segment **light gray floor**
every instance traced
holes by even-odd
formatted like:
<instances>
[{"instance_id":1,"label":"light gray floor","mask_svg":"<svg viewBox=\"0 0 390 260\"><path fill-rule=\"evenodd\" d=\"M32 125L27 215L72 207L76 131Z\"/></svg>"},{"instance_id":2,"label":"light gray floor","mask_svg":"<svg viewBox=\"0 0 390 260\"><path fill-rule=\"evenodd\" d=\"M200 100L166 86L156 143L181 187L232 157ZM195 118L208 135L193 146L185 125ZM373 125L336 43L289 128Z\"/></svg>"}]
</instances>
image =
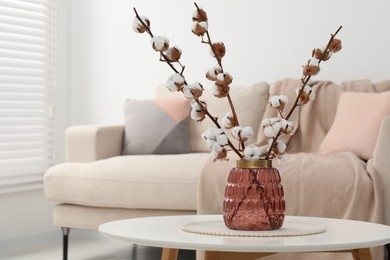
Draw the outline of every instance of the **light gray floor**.
<instances>
[{"instance_id":1,"label":"light gray floor","mask_svg":"<svg viewBox=\"0 0 390 260\"><path fill-rule=\"evenodd\" d=\"M69 245L68 260L131 260L157 260L161 259L161 249L157 248L129 244L111 239L102 237L84 238L74 238L70 237ZM14 252L6 252L0 253L0 260L62 260L62 244L57 242L58 243L50 243L46 245ZM179 252L178 260L195 260L195 252L184 250Z\"/></svg>"}]
</instances>

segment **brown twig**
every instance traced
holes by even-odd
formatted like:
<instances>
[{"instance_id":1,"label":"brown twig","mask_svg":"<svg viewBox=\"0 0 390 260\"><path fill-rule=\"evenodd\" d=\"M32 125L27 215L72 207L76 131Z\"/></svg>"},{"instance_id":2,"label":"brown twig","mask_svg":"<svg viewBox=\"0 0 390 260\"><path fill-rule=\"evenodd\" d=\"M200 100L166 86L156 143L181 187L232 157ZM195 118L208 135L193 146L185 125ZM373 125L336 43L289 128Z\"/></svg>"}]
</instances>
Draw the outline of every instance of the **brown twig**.
<instances>
[{"instance_id":1,"label":"brown twig","mask_svg":"<svg viewBox=\"0 0 390 260\"><path fill-rule=\"evenodd\" d=\"M222 73L224 73L223 65L222 64L222 60L216 55L212 40L211 39L208 29L207 29L205 33L207 38L207 41L204 41L202 36L202 43L208 44L210 47L213 53L215 58L216 58L217 62L221 69ZM228 99L229 105L231 109L233 115L234 123L235 126L239 126L239 123L237 113L236 113L234 105L231 98L230 94L228 93L226 97ZM196 8L199 15L201 15L199 6L198 6L196 2L194 2L194 4ZM241 139L240 143L241 149L244 150L245 148L244 140L243 142Z\"/></svg>"},{"instance_id":2,"label":"brown twig","mask_svg":"<svg viewBox=\"0 0 390 260\"><path fill-rule=\"evenodd\" d=\"M309 75L311 76L304 76L301 81L302 83L296 98L292 107L289 112L285 118L287 120L289 119L296 108L296 107L300 105L298 102L301 95L302 94L305 87L308 83L310 79L313 76ZM320 65L321 61L323 61L325 58L328 52L330 45L335 37L342 28L342 26L340 26L334 34L331 34L331 37L328 42L325 49L322 54L322 56L319 60L318 62L318 66ZM266 160L270 159L270 156L273 150L275 149L277 141L282 134L283 134L282 130L279 130L278 134L274 137L273 138L272 142L266 154L265 158Z\"/></svg>"},{"instance_id":3,"label":"brown twig","mask_svg":"<svg viewBox=\"0 0 390 260\"><path fill-rule=\"evenodd\" d=\"M161 51L159 51L160 55L160 60L168 64L173 71L183 76L184 80L184 84L188 85L183 74L185 66L184 66L180 63L179 63L183 70L179 73L179 72L167 58L165 54ZM215 125L217 127L221 129L222 129L218 122L216 117L212 116L205 106L202 104L198 98L194 98L195 101L201 108L209 118ZM151 36L149 37L153 38L153 34L149 27L143 22L136 9L137 8L133 8L133 9L135 13L136 17L146 29L146 32ZM232 149L239 157L240 158L244 157L228 138L228 144ZM161 59L162 56L163 59Z\"/></svg>"}]
</instances>

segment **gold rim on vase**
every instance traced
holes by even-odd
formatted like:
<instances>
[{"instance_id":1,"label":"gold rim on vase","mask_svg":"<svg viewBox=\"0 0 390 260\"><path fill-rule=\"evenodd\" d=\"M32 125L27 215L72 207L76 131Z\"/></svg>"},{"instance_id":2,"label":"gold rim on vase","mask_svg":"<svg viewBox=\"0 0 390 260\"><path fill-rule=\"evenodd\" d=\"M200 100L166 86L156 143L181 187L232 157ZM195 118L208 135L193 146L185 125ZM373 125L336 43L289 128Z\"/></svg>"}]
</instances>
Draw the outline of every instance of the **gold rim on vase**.
<instances>
[{"instance_id":1,"label":"gold rim on vase","mask_svg":"<svg viewBox=\"0 0 390 260\"><path fill-rule=\"evenodd\" d=\"M239 168L272 168L272 160L246 160L242 159L236 161L236 167Z\"/></svg>"}]
</instances>

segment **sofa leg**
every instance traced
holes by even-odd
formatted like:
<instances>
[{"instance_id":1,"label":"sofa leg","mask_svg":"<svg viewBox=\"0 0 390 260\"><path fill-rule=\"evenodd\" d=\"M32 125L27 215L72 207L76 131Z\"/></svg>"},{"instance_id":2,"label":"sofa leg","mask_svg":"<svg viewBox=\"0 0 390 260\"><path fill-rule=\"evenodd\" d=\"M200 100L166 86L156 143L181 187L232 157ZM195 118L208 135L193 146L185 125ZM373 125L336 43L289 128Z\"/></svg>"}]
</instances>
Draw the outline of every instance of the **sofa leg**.
<instances>
[{"instance_id":1,"label":"sofa leg","mask_svg":"<svg viewBox=\"0 0 390 260\"><path fill-rule=\"evenodd\" d=\"M390 243L388 244L386 244L385 247L385 260L390 260Z\"/></svg>"},{"instance_id":2,"label":"sofa leg","mask_svg":"<svg viewBox=\"0 0 390 260\"><path fill-rule=\"evenodd\" d=\"M63 260L67 260L68 256L67 258L68 252L68 241L70 229L71 228L63 227L60 229L62 230L63 238Z\"/></svg>"}]
</instances>

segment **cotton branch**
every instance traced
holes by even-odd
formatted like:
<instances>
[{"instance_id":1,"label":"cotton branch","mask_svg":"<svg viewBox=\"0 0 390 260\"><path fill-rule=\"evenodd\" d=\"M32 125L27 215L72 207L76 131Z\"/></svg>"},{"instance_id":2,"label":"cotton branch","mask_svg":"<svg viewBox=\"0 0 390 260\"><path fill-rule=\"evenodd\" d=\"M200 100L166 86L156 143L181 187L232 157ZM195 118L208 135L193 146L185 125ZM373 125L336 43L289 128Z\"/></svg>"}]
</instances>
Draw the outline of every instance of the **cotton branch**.
<instances>
[{"instance_id":1,"label":"cotton branch","mask_svg":"<svg viewBox=\"0 0 390 260\"><path fill-rule=\"evenodd\" d=\"M176 73L180 74L184 79L184 85L188 85L187 81L185 80L184 71L185 66L184 66L179 62L178 62L181 67L181 71L179 72L168 58L164 52L160 50L159 52L160 54L160 61L164 62L169 65L170 68ZM193 99L201 108L205 113L206 116L213 122L216 127L222 129L219 123L218 122L217 117L212 116L205 106L201 103L198 97L194 97ZM142 25L142 26L145 30L150 36L152 39L154 36L149 25L147 25L139 15L136 9L137 8L133 8L134 12L135 12L136 18ZM227 145L241 158L243 157L239 151L228 138L228 143ZM183 92L183 89L180 89L181 92Z\"/></svg>"},{"instance_id":2,"label":"cotton branch","mask_svg":"<svg viewBox=\"0 0 390 260\"><path fill-rule=\"evenodd\" d=\"M290 118L294 111L295 111L296 107L301 105L299 102L301 96L303 92L305 87L308 83L312 76L313 75L304 75L301 80L301 85L299 89L299 91L295 100L292 107L291 108L286 117L283 117L281 113L281 117L287 120ZM335 38L335 37L339 32L342 28L342 26L340 26L334 34L331 34L331 37L322 53L321 57L319 57L318 62L318 68L322 61L327 60L329 54L330 46ZM277 141L282 134L283 134L282 130L279 130L278 134L274 137L273 136L272 142L266 154L265 158L266 160L270 159L271 154L275 149L277 142ZM314 52L313 50L313 54L314 56Z\"/></svg>"},{"instance_id":3,"label":"cotton branch","mask_svg":"<svg viewBox=\"0 0 390 260\"><path fill-rule=\"evenodd\" d=\"M207 44L208 44L214 55L213 55L217 61L217 62L221 69L221 73L224 73L224 71L222 63L222 59L217 53L215 49L215 46L212 41L209 32L208 28L205 32L206 38L207 38L205 42L202 35L202 43ZM229 93L228 93L226 97L228 99L229 105L231 109L233 116L234 120L234 124L235 126L239 126L239 122L238 118L233 102ZM199 15L203 15L201 14L201 10L199 7L196 2L194 4L196 8ZM246 149L245 148L245 145L243 141L241 139L240 144L242 150Z\"/></svg>"}]
</instances>

